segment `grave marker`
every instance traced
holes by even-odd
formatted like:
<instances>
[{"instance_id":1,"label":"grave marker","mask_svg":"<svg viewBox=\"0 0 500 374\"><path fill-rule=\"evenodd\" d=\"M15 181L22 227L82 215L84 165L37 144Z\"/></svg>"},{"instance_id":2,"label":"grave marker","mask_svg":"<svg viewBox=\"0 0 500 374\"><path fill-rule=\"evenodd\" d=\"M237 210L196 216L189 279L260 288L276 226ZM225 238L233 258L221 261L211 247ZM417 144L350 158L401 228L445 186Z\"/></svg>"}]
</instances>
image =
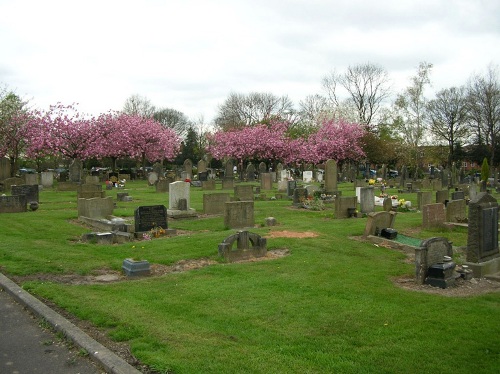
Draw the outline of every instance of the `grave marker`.
<instances>
[{"instance_id":1,"label":"grave marker","mask_svg":"<svg viewBox=\"0 0 500 374\"><path fill-rule=\"evenodd\" d=\"M168 229L167 216L167 208L163 205L153 205L149 206L139 206L134 212L135 228L135 232L145 232L149 231L154 228L160 227L164 229Z\"/></svg>"}]
</instances>

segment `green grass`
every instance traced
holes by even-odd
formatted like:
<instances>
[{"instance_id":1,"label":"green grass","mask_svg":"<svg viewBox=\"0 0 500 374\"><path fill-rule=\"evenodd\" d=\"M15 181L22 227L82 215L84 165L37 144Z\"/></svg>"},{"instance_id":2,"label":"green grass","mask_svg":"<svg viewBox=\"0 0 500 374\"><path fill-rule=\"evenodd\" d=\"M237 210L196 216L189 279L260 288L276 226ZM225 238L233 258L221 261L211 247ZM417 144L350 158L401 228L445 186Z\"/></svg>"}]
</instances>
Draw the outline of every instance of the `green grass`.
<instances>
[{"instance_id":1,"label":"green grass","mask_svg":"<svg viewBox=\"0 0 500 374\"><path fill-rule=\"evenodd\" d=\"M255 201L255 232L263 236L270 231L314 231L318 237L301 239L283 238L268 238L268 249L288 248L289 256L270 261L229 264L222 262L196 270L110 284L72 285L43 281L24 282L23 287L36 295L50 299L79 318L88 320L108 333L112 339L129 342L133 355L158 372L189 373L417 373L438 371L442 373L500 373L500 323L500 293L463 298L454 298L408 291L395 287L390 278L415 273L400 252L348 238L362 235L366 219L333 220L333 205L322 211L293 209L289 200ZM79 243L80 235L89 231L76 223L76 193L45 190L40 193L40 209L35 212L0 215L2 242L0 249L0 270L7 275L27 275L41 273L68 274L89 274L102 269L119 270L124 258L141 256L153 263L169 265L183 259L209 258L217 259L217 244L236 231L224 229L223 217L169 221L169 227L184 231L181 236L109 246ZM466 245L466 230L460 228L452 231L420 230L422 216L418 213L398 213L395 226L401 233L420 239L445 235L457 245ZM168 204L168 195L156 193L142 181L126 183L134 202L117 202L116 216L133 217L134 210L138 205ZM203 191L191 187L191 206L201 213ZM271 228L261 225L268 216L276 217L280 225ZM355 195L351 185L341 184L343 196ZM416 203L416 195L402 193L401 197Z\"/></svg>"}]
</instances>

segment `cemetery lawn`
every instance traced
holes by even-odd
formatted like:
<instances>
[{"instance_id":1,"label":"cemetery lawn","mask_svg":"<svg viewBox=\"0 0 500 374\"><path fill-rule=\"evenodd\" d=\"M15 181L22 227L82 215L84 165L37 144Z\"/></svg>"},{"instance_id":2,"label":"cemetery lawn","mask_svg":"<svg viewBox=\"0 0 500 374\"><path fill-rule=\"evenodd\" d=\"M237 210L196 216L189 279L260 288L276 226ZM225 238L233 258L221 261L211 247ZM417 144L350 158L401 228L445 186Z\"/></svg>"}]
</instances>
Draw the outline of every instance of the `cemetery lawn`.
<instances>
[{"instance_id":1,"label":"cemetery lawn","mask_svg":"<svg viewBox=\"0 0 500 374\"><path fill-rule=\"evenodd\" d=\"M177 236L112 245L100 245L80 242L81 234L92 231L77 221L76 192L58 192L49 188L40 192L40 207L36 212L1 214L0 271L17 282L34 295L65 311L74 321L79 320L117 344L127 344L145 372L158 373L456 373L500 373L500 291L457 297L443 292L431 293L399 287L396 279L411 279L414 274L414 265L405 253L359 240L367 218L334 220L332 205L320 211L292 208L289 200L255 201L255 227L251 231L268 238L267 245L270 251L286 250L287 255L265 260L227 264L217 256L218 243L236 231L224 228L223 216L202 216L203 190L191 186L191 205L200 215L198 219L169 220L169 227L178 230ZM122 276L114 282L88 282L89 276L120 273L125 258L141 258L160 268L187 260L208 265L185 271L166 271L159 275L130 280ZM460 227L451 231L421 230L422 216L418 211L397 214L395 228L406 235L421 239L437 236L447 236L455 246L466 246L467 230ZM113 214L133 220L134 209L141 205L169 204L167 193L159 194L144 181L127 182L126 190L133 198L133 202L118 202ZM354 196L353 184L340 184L343 196ZM264 227L265 217L275 217L280 225ZM416 194L399 195L416 205ZM302 237L282 234L283 231L307 234ZM112 197L123 190L106 191ZM456 262L464 260L457 254Z\"/></svg>"}]
</instances>

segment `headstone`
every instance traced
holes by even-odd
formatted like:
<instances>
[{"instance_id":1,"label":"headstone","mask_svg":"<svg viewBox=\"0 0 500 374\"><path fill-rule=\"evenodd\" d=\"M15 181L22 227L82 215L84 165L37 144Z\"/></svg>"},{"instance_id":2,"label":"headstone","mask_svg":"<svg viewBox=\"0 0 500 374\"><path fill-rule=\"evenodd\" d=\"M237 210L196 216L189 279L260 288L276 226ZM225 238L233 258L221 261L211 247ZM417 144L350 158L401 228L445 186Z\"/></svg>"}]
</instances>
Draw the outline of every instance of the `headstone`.
<instances>
[{"instance_id":1,"label":"headstone","mask_svg":"<svg viewBox=\"0 0 500 374\"><path fill-rule=\"evenodd\" d=\"M148 174L148 184L151 186L155 185L158 182L159 178L158 174L155 172L153 171Z\"/></svg>"},{"instance_id":2,"label":"headstone","mask_svg":"<svg viewBox=\"0 0 500 374\"><path fill-rule=\"evenodd\" d=\"M112 197L108 197L104 198L96 198L86 199L82 198L78 199L78 217L97 218L106 218L112 215L114 207L114 203Z\"/></svg>"},{"instance_id":3,"label":"headstone","mask_svg":"<svg viewBox=\"0 0 500 374\"><path fill-rule=\"evenodd\" d=\"M250 185L238 185L234 186L234 194L235 200L240 201L252 201L254 200L254 196L253 187Z\"/></svg>"},{"instance_id":4,"label":"headstone","mask_svg":"<svg viewBox=\"0 0 500 374\"><path fill-rule=\"evenodd\" d=\"M357 208L357 198L354 196L350 197L339 197L335 198L335 218L338 219L347 218L352 217Z\"/></svg>"},{"instance_id":5,"label":"headstone","mask_svg":"<svg viewBox=\"0 0 500 374\"><path fill-rule=\"evenodd\" d=\"M184 179L192 179L193 175L193 163L190 159L186 159L183 164L184 171L186 174L186 178Z\"/></svg>"},{"instance_id":6,"label":"headstone","mask_svg":"<svg viewBox=\"0 0 500 374\"><path fill-rule=\"evenodd\" d=\"M307 196L314 196L315 192L319 191L319 188L317 186L313 185L306 185L305 188L307 192Z\"/></svg>"},{"instance_id":7,"label":"headstone","mask_svg":"<svg viewBox=\"0 0 500 374\"><path fill-rule=\"evenodd\" d=\"M23 178L13 177L12 178L8 178L4 180L3 181L3 187L4 191L11 191L11 186L14 185L23 185L25 184Z\"/></svg>"},{"instance_id":8,"label":"headstone","mask_svg":"<svg viewBox=\"0 0 500 374\"><path fill-rule=\"evenodd\" d=\"M199 160L197 165L197 169L198 173L208 172L207 171L207 164L205 160Z\"/></svg>"},{"instance_id":9,"label":"headstone","mask_svg":"<svg viewBox=\"0 0 500 374\"><path fill-rule=\"evenodd\" d=\"M208 180L202 181L202 190L206 191L209 190L214 190L216 189L216 185L215 180L211 179L212 180Z\"/></svg>"},{"instance_id":10,"label":"headstone","mask_svg":"<svg viewBox=\"0 0 500 374\"><path fill-rule=\"evenodd\" d=\"M228 159L225 164L225 168L224 179L227 179L234 180L234 163L232 159Z\"/></svg>"},{"instance_id":11,"label":"headstone","mask_svg":"<svg viewBox=\"0 0 500 374\"><path fill-rule=\"evenodd\" d=\"M250 162L247 166L246 171L246 179L249 181L254 181L255 179L255 168L253 164L251 163Z\"/></svg>"},{"instance_id":12,"label":"headstone","mask_svg":"<svg viewBox=\"0 0 500 374\"><path fill-rule=\"evenodd\" d=\"M135 232L146 232L152 229L157 228L168 229L167 216L167 208L163 205L152 205L150 206L139 206L134 212L135 228Z\"/></svg>"},{"instance_id":13,"label":"headstone","mask_svg":"<svg viewBox=\"0 0 500 374\"><path fill-rule=\"evenodd\" d=\"M26 199L28 203L33 202L31 201L39 202L39 189L38 185L12 185L11 188L11 194L14 195L22 195L26 196Z\"/></svg>"},{"instance_id":14,"label":"headstone","mask_svg":"<svg viewBox=\"0 0 500 374\"><path fill-rule=\"evenodd\" d=\"M476 184L472 183L469 187L469 199L471 200L475 200L477 198L478 192L478 188Z\"/></svg>"},{"instance_id":15,"label":"headstone","mask_svg":"<svg viewBox=\"0 0 500 374\"><path fill-rule=\"evenodd\" d=\"M35 174L25 174L25 184L28 185L36 185L40 184L38 182L39 177L38 173L33 173Z\"/></svg>"},{"instance_id":16,"label":"headstone","mask_svg":"<svg viewBox=\"0 0 500 374\"><path fill-rule=\"evenodd\" d=\"M452 200L447 203L446 208L446 221L449 222L461 223L466 222L467 218L466 211L466 202L463 198L458 200Z\"/></svg>"},{"instance_id":17,"label":"headstone","mask_svg":"<svg viewBox=\"0 0 500 374\"><path fill-rule=\"evenodd\" d=\"M246 231L239 231L239 232L228 237L218 246L218 251L220 256L224 257L227 261L231 262L253 258L264 257L267 253L267 242L265 238L263 238L257 234ZM236 242L236 248L233 247Z\"/></svg>"},{"instance_id":18,"label":"headstone","mask_svg":"<svg viewBox=\"0 0 500 374\"><path fill-rule=\"evenodd\" d=\"M78 183L81 182L82 176L83 165L81 160L77 159L73 159L69 167L69 181L74 183Z\"/></svg>"},{"instance_id":19,"label":"headstone","mask_svg":"<svg viewBox=\"0 0 500 374\"><path fill-rule=\"evenodd\" d=\"M449 170L445 168L445 169L442 170L441 175L441 179L443 188L448 188L449 186L449 182L450 182L449 178L449 174L450 174Z\"/></svg>"},{"instance_id":20,"label":"headstone","mask_svg":"<svg viewBox=\"0 0 500 374\"><path fill-rule=\"evenodd\" d=\"M374 211L375 207L374 191L374 187L361 187L360 190L360 212L363 213L369 213Z\"/></svg>"},{"instance_id":21,"label":"headstone","mask_svg":"<svg viewBox=\"0 0 500 374\"><path fill-rule=\"evenodd\" d=\"M204 214L224 214L225 203L230 201L230 193L215 193L211 194L203 194L203 210Z\"/></svg>"},{"instance_id":22,"label":"headstone","mask_svg":"<svg viewBox=\"0 0 500 374\"><path fill-rule=\"evenodd\" d=\"M254 225L254 201L236 201L234 202L226 202L224 205L224 223L225 227L232 229L238 228L253 227Z\"/></svg>"},{"instance_id":23,"label":"headstone","mask_svg":"<svg viewBox=\"0 0 500 374\"><path fill-rule=\"evenodd\" d=\"M258 166L259 170L259 175L263 173L266 173L267 171L267 167L265 163L264 162L260 162Z\"/></svg>"},{"instance_id":24,"label":"headstone","mask_svg":"<svg viewBox=\"0 0 500 374\"><path fill-rule=\"evenodd\" d=\"M311 171L304 171L303 174L303 182L306 183L310 183L313 179L313 172Z\"/></svg>"},{"instance_id":25,"label":"headstone","mask_svg":"<svg viewBox=\"0 0 500 374\"><path fill-rule=\"evenodd\" d=\"M385 197L383 201L383 210L386 212L391 212L393 207L393 203L391 198L389 197Z\"/></svg>"},{"instance_id":26,"label":"headstone","mask_svg":"<svg viewBox=\"0 0 500 374\"><path fill-rule=\"evenodd\" d=\"M325 168L325 183L324 187L326 195L327 194L333 194L336 190L337 192L337 162L331 159L326 161Z\"/></svg>"},{"instance_id":27,"label":"headstone","mask_svg":"<svg viewBox=\"0 0 500 374\"><path fill-rule=\"evenodd\" d=\"M363 237L367 238L366 237L370 235L380 235L382 229L387 228L394 228L395 219L397 214L396 212L389 212L383 211L381 212L374 212L368 213L367 217L367 221L364 232Z\"/></svg>"},{"instance_id":28,"label":"headstone","mask_svg":"<svg viewBox=\"0 0 500 374\"><path fill-rule=\"evenodd\" d=\"M430 191L421 191L417 192L417 207L419 211L422 211L424 205L427 205L432 203L432 192Z\"/></svg>"},{"instance_id":29,"label":"headstone","mask_svg":"<svg viewBox=\"0 0 500 374\"><path fill-rule=\"evenodd\" d=\"M171 180L173 179L167 179L163 178L158 180L157 181L155 185L156 191L158 193L162 193L169 192L169 189L170 183L174 182Z\"/></svg>"},{"instance_id":30,"label":"headstone","mask_svg":"<svg viewBox=\"0 0 500 374\"><path fill-rule=\"evenodd\" d=\"M445 205L441 203L434 204L428 204L423 206L422 215L423 213L423 228L441 228L443 225L446 219L445 209Z\"/></svg>"},{"instance_id":31,"label":"headstone","mask_svg":"<svg viewBox=\"0 0 500 374\"><path fill-rule=\"evenodd\" d=\"M288 181L286 180L281 180L279 181L278 182L278 192L285 192L287 191Z\"/></svg>"},{"instance_id":32,"label":"headstone","mask_svg":"<svg viewBox=\"0 0 500 374\"><path fill-rule=\"evenodd\" d=\"M192 217L196 216L196 211L190 207L190 183L182 181L178 181L169 184L169 207L166 214L170 217L179 218L185 218Z\"/></svg>"},{"instance_id":33,"label":"headstone","mask_svg":"<svg viewBox=\"0 0 500 374\"><path fill-rule=\"evenodd\" d=\"M451 193L451 200L456 200L465 199L465 195L464 191L455 191Z\"/></svg>"},{"instance_id":34,"label":"headstone","mask_svg":"<svg viewBox=\"0 0 500 374\"><path fill-rule=\"evenodd\" d=\"M27 204L28 204L27 200L26 195L13 195L11 196L0 196L0 213L14 213L27 212Z\"/></svg>"},{"instance_id":35,"label":"headstone","mask_svg":"<svg viewBox=\"0 0 500 374\"><path fill-rule=\"evenodd\" d=\"M477 194L476 199L469 202L467 254L466 258L468 262L475 263L480 263L499 258L498 233L498 203L496 199L488 193L481 192ZM476 270L474 274L476 277Z\"/></svg>"},{"instance_id":36,"label":"headstone","mask_svg":"<svg viewBox=\"0 0 500 374\"><path fill-rule=\"evenodd\" d=\"M105 191L102 190L102 185L98 184L81 184L83 185L78 185L77 190L77 197L78 199L82 198L84 199L97 198L104 198L105 196Z\"/></svg>"},{"instance_id":37,"label":"headstone","mask_svg":"<svg viewBox=\"0 0 500 374\"><path fill-rule=\"evenodd\" d=\"M278 163L276 167L276 170L277 180L280 181L282 180L282 175L283 167L282 163Z\"/></svg>"},{"instance_id":38,"label":"headstone","mask_svg":"<svg viewBox=\"0 0 500 374\"><path fill-rule=\"evenodd\" d=\"M424 283L443 288L446 288L454 284L453 271L456 265L451 260L453 253L452 246L448 239L441 237L433 237L422 242L421 246L415 249L415 263L416 283L419 284L425 284ZM442 271L438 272L439 268Z\"/></svg>"},{"instance_id":39,"label":"headstone","mask_svg":"<svg viewBox=\"0 0 500 374\"><path fill-rule=\"evenodd\" d=\"M128 201L132 201L131 196L129 196L128 192L118 192L117 195L117 201L124 202Z\"/></svg>"},{"instance_id":40,"label":"headstone","mask_svg":"<svg viewBox=\"0 0 500 374\"><path fill-rule=\"evenodd\" d=\"M234 189L234 180L232 179L223 179L222 182L222 188L223 190L230 189L230 190Z\"/></svg>"},{"instance_id":41,"label":"headstone","mask_svg":"<svg viewBox=\"0 0 500 374\"><path fill-rule=\"evenodd\" d=\"M87 175L85 178L85 184L98 184L100 183L99 176Z\"/></svg>"},{"instance_id":42,"label":"headstone","mask_svg":"<svg viewBox=\"0 0 500 374\"><path fill-rule=\"evenodd\" d=\"M261 190L272 190L272 174L270 173L261 173L260 176L261 186Z\"/></svg>"},{"instance_id":43,"label":"headstone","mask_svg":"<svg viewBox=\"0 0 500 374\"><path fill-rule=\"evenodd\" d=\"M307 196L307 191L305 188L299 187L294 190L293 197L293 205L295 206L299 206L303 204L306 200L308 195Z\"/></svg>"},{"instance_id":44,"label":"headstone","mask_svg":"<svg viewBox=\"0 0 500 374\"><path fill-rule=\"evenodd\" d=\"M293 195L293 191L297 188L297 184L295 180L290 180L292 181L287 181L287 195L288 197L292 197Z\"/></svg>"},{"instance_id":45,"label":"headstone","mask_svg":"<svg viewBox=\"0 0 500 374\"><path fill-rule=\"evenodd\" d=\"M436 203L440 203L445 204L448 200L449 202L449 191L447 188L446 190L436 191Z\"/></svg>"},{"instance_id":46,"label":"headstone","mask_svg":"<svg viewBox=\"0 0 500 374\"><path fill-rule=\"evenodd\" d=\"M403 166L401 170L400 177L400 182L399 186L401 189L405 187L405 185L407 177L407 167L405 166Z\"/></svg>"}]
</instances>

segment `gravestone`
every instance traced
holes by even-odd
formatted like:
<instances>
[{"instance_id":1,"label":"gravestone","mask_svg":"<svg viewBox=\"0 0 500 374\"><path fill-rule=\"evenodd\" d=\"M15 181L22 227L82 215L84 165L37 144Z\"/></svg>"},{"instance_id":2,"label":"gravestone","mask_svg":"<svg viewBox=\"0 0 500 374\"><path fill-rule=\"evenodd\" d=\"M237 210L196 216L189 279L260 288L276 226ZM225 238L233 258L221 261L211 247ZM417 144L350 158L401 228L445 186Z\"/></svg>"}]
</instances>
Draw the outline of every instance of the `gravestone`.
<instances>
[{"instance_id":1,"label":"gravestone","mask_svg":"<svg viewBox=\"0 0 500 374\"><path fill-rule=\"evenodd\" d=\"M12 185L11 188L11 194L14 195L22 195L26 196L26 199L28 203L33 202L39 202L39 189L38 185Z\"/></svg>"},{"instance_id":2,"label":"gravestone","mask_svg":"<svg viewBox=\"0 0 500 374\"><path fill-rule=\"evenodd\" d=\"M374 211L375 207L374 191L374 187L361 187L360 190L360 212L363 213L369 213Z\"/></svg>"},{"instance_id":3,"label":"gravestone","mask_svg":"<svg viewBox=\"0 0 500 374\"><path fill-rule=\"evenodd\" d=\"M167 179L163 178L156 181L155 188L157 193L162 193L169 192L169 185L174 181L171 179Z\"/></svg>"},{"instance_id":4,"label":"gravestone","mask_svg":"<svg viewBox=\"0 0 500 374\"><path fill-rule=\"evenodd\" d=\"M471 200L475 200L477 198L478 192L478 188L476 184L472 183L469 187L469 199Z\"/></svg>"},{"instance_id":5,"label":"gravestone","mask_svg":"<svg viewBox=\"0 0 500 374\"><path fill-rule=\"evenodd\" d=\"M324 188L326 194L332 194L336 192L337 190L337 162L331 159L326 161L325 168L325 176L324 174L325 180Z\"/></svg>"},{"instance_id":6,"label":"gravestone","mask_svg":"<svg viewBox=\"0 0 500 374\"><path fill-rule=\"evenodd\" d=\"M254 196L253 187L250 185L238 185L234 187L234 194L235 200L240 201L252 201L254 200Z\"/></svg>"},{"instance_id":7,"label":"gravestone","mask_svg":"<svg viewBox=\"0 0 500 374\"><path fill-rule=\"evenodd\" d=\"M186 178L188 179L192 179L193 175L193 163L190 159L186 159L183 164L184 171L186 174Z\"/></svg>"},{"instance_id":8,"label":"gravestone","mask_svg":"<svg viewBox=\"0 0 500 374\"><path fill-rule=\"evenodd\" d=\"M114 203L112 197L108 197L104 198L96 198L86 199L82 198L78 199L77 208L78 206L78 217L97 218L106 218L112 215L114 207Z\"/></svg>"},{"instance_id":9,"label":"gravestone","mask_svg":"<svg viewBox=\"0 0 500 374\"><path fill-rule=\"evenodd\" d=\"M262 173L260 174L261 190L272 190L272 174L270 173Z\"/></svg>"},{"instance_id":10,"label":"gravestone","mask_svg":"<svg viewBox=\"0 0 500 374\"><path fill-rule=\"evenodd\" d=\"M134 212L135 232L146 232L158 227L159 228L168 229L167 214L167 208L163 205L152 205L150 206L139 206Z\"/></svg>"},{"instance_id":11,"label":"gravestone","mask_svg":"<svg viewBox=\"0 0 500 374\"><path fill-rule=\"evenodd\" d=\"M449 202L449 191L447 188L446 190L436 191L436 203L440 203L445 204L448 200Z\"/></svg>"},{"instance_id":12,"label":"gravestone","mask_svg":"<svg viewBox=\"0 0 500 374\"><path fill-rule=\"evenodd\" d=\"M234 189L234 180L232 179L223 179L222 182L222 188L223 190L230 189L230 190Z\"/></svg>"},{"instance_id":13,"label":"gravestone","mask_svg":"<svg viewBox=\"0 0 500 374\"><path fill-rule=\"evenodd\" d=\"M293 181L287 181L287 195L288 197L292 197L293 195L293 191L297 188L297 184L295 180L291 180Z\"/></svg>"},{"instance_id":14,"label":"gravestone","mask_svg":"<svg viewBox=\"0 0 500 374\"><path fill-rule=\"evenodd\" d=\"M300 187L295 189L293 195L292 204L295 206L299 206L303 204L306 200L308 195L307 194L307 190L304 188Z\"/></svg>"},{"instance_id":15,"label":"gravestone","mask_svg":"<svg viewBox=\"0 0 500 374\"><path fill-rule=\"evenodd\" d=\"M305 188L307 192L307 196L314 196L315 192L319 191L319 188L317 186L313 185L306 185Z\"/></svg>"},{"instance_id":16,"label":"gravestone","mask_svg":"<svg viewBox=\"0 0 500 374\"><path fill-rule=\"evenodd\" d=\"M246 171L246 179L249 181L254 181L255 179L255 168L253 164L251 163L250 162L247 166Z\"/></svg>"},{"instance_id":17,"label":"gravestone","mask_svg":"<svg viewBox=\"0 0 500 374\"><path fill-rule=\"evenodd\" d=\"M54 179L54 173L50 171L51 172L42 172L41 175L41 183L44 188L49 188L53 187Z\"/></svg>"},{"instance_id":18,"label":"gravestone","mask_svg":"<svg viewBox=\"0 0 500 374\"><path fill-rule=\"evenodd\" d=\"M198 173L208 172L207 171L207 162L204 160L199 160L197 165L197 169Z\"/></svg>"},{"instance_id":19,"label":"gravestone","mask_svg":"<svg viewBox=\"0 0 500 374\"><path fill-rule=\"evenodd\" d=\"M0 213L14 213L27 212L27 206L28 202L26 196L27 195L14 195L12 196L0 196Z\"/></svg>"},{"instance_id":20,"label":"gravestone","mask_svg":"<svg viewBox=\"0 0 500 374\"><path fill-rule=\"evenodd\" d=\"M214 190L216 189L216 185L215 180L211 179L212 180L208 180L202 181L202 190L206 191L209 190Z\"/></svg>"},{"instance_id":21,"label":"gravestone","mask_svg":"<svg viewBox=\"0 0 500 374\"><path fill-rule=\"evenodd\" d=\"M449 174L450 174L449 170L445 168L445 169L442 170L441 175L441 179L443 188L448 188L449 186L450 181L449 178Z\"/></svg>"},{"instance_id":22,"label":"gravestone","mask_svg":"<svg viewBox=\"0 0 500 374\"><path fill-rule=\"evenodd\" d=\"M445 205L441 203L437 203L435 204L428 204L423 206L422 215L423 213L423 228L442 228L445 221L446 220Z\"/></svg>"},{"instance_id":23,"label":"gravestone","mask_svg":"<svg viewBox=\"0 0 500 374\"><path fill-rule=\"evenodd\" d=\"M225 227L233 229L237 228L254 227L254 201L236 201L234 202L228 202L224 203L224 223Z\"/></svg>"},{"instance_id":24,"label":"gravestone","mask_svg":"<svg viewBox=\"0 0 500 374\"><path fill-rule=\"evenodd\" d=\"M39 177L38 173L33 173L35 174L25 174L24 176L26 185L36 185L40 184L38 182Z\"/></svg>"},{"instance_id":25,"label":"gravestone","mask_svg":"<svg viewBox=\"0 0 500 374\"><path fill-rule=\"evenodd\" d=\"M282 180L282 175L283 167L282 163L278 163L276 167L276 170L277 180L280 181Z\"/></svg>"},{"instance_id":26,"label":"gravestone","mask_svg":"<svg viewBox=\"0 0 500 374\"><path fill-rule=\"evenodd\" d=\"M303 179L304 183L310 183L313 179L313 172L311 171L304 171L303 174Z\"/></svg>"},{"instance_id":27,"label":"gravestone","mask_svg":"<svg viewBox=\"0 0 500 374\"><path fill-rule=\"evenodd\" d=\"M399 188L402 189L406 186L405 185L407 177L407 167L405 166L403 166L401 170L400 179Z\"/></svg>"},{"instance_id":28,"label":"gravestone","mask_svg":"<svg viewBox=\"0 0 500 374\"><path fill-rule=\"evenodd\" d=\"M263 173L266 173L267 171L267 167L265 163L264 162L260 162L262 163L259 163L258 167L259 171L259 175Z\"/></svg>"},{"instance_id":29,"label":"gravestone","mask_svg":"<svg viewBox=\"0 0 500 374\"><path fill-rule=\"evenodd\" d=\"M85 184L98 184L100 183L99 176L87 175L85 178Z\"/></svg>"},{"instance_id":30,"label":"gravestone","mask_svg":"<svg viewBox=\"0 0 500 374\"><path fill-rule=\"evenodd\" d=\"M335 213L334 217L337 219L348 218L352 217L357 208L357 198L354 196L350 197L335 197Z\"/></svg>"},{"instance_id":31,"label":"gravestone","mask_svg":"<svg viewBox=\"0 0 500 374\"><path fill-rule=\"evenodd\" d=\"M230 201L230 193L215 193L211 194L203 194L203 210L204 214L224 214L225 203Z\"/></svg>"},{"instance_id":32,"label":"gravestone","mask_svg":"<svg viewBox=\"0 0 500 374\"><path fill-rule=\"evenodd\" d=\"M451 200L456 200L465 199L465 195L464 191L455 191L451 193Z\"/></svg>"},{"instance_id":33,"label":"gravestone","mask_svg":"<svg viewBox=\"0 0 500 374\"><path fill-rule=\"evenodd\" d=\"M422 242L421 246L415 249L415 265L416 283L421 285L425 283L442 288L446 288L454 284L454 279L453 272L455 265L451 260L453 253L452 246L448 239L441 237L433 237Z\"/></svg>"},{"instance_id":34,"label":"gravestone","mask_svg":"<svg viewBox=\"0 0 500 374\"><path fill-rule=\"evenodd\" d=\"M81 184L83 185L78 185L77 190L77 197L78 199L82 198L85 199L96 198L96 197L100 198L104 198L106 193L106 192L102 190L102 185L98 184Z\"/></svg>"},{"instance_id":35,"label":"gravestone","mask_svg":"<svg viewBox=\"0 0 500 374\"><path fill-rule=\"evenodd\" d=\"M219 244L218 249L219 255L228 261L231 262L267 256L267 240L259 235L257 234L246 231L239 231L239 232L228 237L221 243ZM237 248L233 248L235 243Z\"/></svg>"},{"instance_id":36,"label":"gravestone","mask_svg":"<svg viewBox=\"0 0 500 374\"><path fill-rule=\"evenodd\" d=\"M420 191L418 192L417 193L417 207L419 211L422 211L424 205L427 205L432 203L432 191Z\"/></svg>"},{"instance_id":37,"label":"gravestone","mask_svg":"<svg viewBox=\"0 0 500 374\"><path fill-rule=\"evenodd\" d=\"M390 211L390 212L383 211L381 212L374 212L368 213L367 217L367 221L364 232L363 237L367 238L366 237L370 235L380 235L382 229L387 228L394 228L395 219L397 214L398 213Z\"/></svg>"},{"instance_id":38,"label":"gravestone","mask_svg":"<svg viewBox=\"0 0 500 374\"><path fill-rule=\"evenodd\" d=\"M387 212L391 212L393 207L392 199L389 197L385 198L384 197L383 204L383 210Z\"/></svg>"},{"instance_id":39,"label":"gravestone","mask_svg":"<svg viewBox=\"0 0 500 374\"><path fill-rule=\"evenodd\" d=\"M278 181L278 187L277 185L278 191L279 192L286 192L287 190L288 182L285 178L285 180L282 180Z\"/></svg>"},{"instance_id":40,"label":"gravestone","mask_svg":"<svg viewBox=\"0 0 500 374\"><path fill-rule=\"evenodd\" d=\"M3 187L4 191L11 191L12 184L13 185L23 185L25 184L23 179L18 177L11 177L13 178L8 178L4 180L3 181Z\"/></svg>"},{"instance_id":41,"label":"gravestone","mask_svg":"<svg viewBox=\"0 0 500 374\"><path fill-rule=\"evenodd\" d=\"M234 180L234 163L232 159L228 159L225 164L225 168L224 179L227 179Z\"/></svg>"},{"instance_id":42,"label":"gravestone","mask_svg":"<svg viewBox=\"0 0 500 374\"><path fill-rule=\"evenodd\" d=\"M159 178L158 173L153 171L148 174L148 184L151 186L155 185L158 182Z\"/></svg>"},{"instance_id":43,"label":"gravestone","mask_svg":"<svg viewBox=\"0 0 500 374\"><path fill-rule=\"evenodd\" d=\"M466 211L466 202L463 198L459 200L452 200L447 203L446 208L446 221L449 222L461 223L465 222L467 218Z\"/></svg>"},{"instance_id":44,"label":"gravestone","mask_svg":"<svg viewBox=\"0 0 500 374\"><path fill-rule=\"evenodd\" d=\"M467 254L467 264L470 265L476 277L491 273L500 271L500 256L498 242L498 202L494 197L484 191L477 194L476 199L469 202L468 229Z\"/></svg>"},{"instance_id":45,"label":"gravestone","mask_svg":"<svg viewBox=\"0 0 500 374\"><path fill-rule=\"evenodd\" d=\"M435 179L433 180L432 181L432 188L434 191L438 191L442 190L443 186L442 181L439 179Z\"/></svg>"},{"instance_id":46,"label":"gravestone","mask_svg":"<svg viewBox=\"0 0 500 374\"><path fill-rule=\"evenodd\" d=\"M196 210L190 207L190 183L182 181L178 181L169 184L169 207L167 211L168 217L179 218L183 218L196 217Z\"/></svg>"},{"instance_id":47,"label":"gravestone","mask_svg":"<svg viewBox=\"0 0 500 374\"><path fill-rule=\"evenodd\" d=\"M81 160L77 159L73 159L69 167L69 181L74 183L78 183L81 182L82 177L83 165Z\"/></svg>"}]
</instances>

